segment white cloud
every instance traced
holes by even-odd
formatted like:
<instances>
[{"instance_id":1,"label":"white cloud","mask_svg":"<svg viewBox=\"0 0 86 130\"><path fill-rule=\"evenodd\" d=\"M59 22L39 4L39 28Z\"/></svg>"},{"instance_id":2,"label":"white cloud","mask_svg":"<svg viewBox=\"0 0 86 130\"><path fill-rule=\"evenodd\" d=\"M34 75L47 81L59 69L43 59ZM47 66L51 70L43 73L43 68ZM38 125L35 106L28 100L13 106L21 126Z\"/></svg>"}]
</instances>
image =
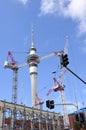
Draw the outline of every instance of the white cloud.
<instances>
[{"instance_id":1,"label":"white cloud","mask_svg":"<svg viewBox=\"0 0 86 130\"><path fill-rule=\"evenodd\" d=\"M77 26L79 31L79 35L80 34L86 33L86 0L78 0L80 1L76 0L41 0L41 8L40 6L41 13L39 14L43 15L50 14L55 14L66 17L70 17L72 19L77 22Z\"/></svg>"},{"instance_id":2,"label":"white cloud","mask_svg":"<svg viewBox=\"0 0 86 130\"><path fill-rule=\"evenodd\" d=\"M56 11L55 6L56 2L53 0L41 0L41 6L40 10L41 8L41 13L45 15L48 14L52 14Z\"/></svg>"},{"instance_id":3,"label":"white cloud","mask_svg":"<svg viewBox=\"0 0 86 130\"><path fill-rule=\"evenodd\" d=\"M17 0L20 2L25 5L30 1L28 0Z\"/></svg>"}]
</instances>

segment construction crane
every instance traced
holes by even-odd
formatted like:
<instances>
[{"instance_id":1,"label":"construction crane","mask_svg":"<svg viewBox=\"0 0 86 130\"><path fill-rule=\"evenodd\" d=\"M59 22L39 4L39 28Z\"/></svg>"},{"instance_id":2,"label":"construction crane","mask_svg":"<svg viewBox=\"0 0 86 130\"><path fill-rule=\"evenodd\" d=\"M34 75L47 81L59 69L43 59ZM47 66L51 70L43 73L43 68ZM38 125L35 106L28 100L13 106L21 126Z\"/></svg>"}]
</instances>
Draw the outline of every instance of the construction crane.
<instances>
[{"instance_id":1,"label":"construction crane","mask_svg":"<svg viewBox=\"0 0 86 130\"><path fill-rule=\"evenodd\" d=\"M12 51L8 51L7 59L4 64L4 68L11 69L13 72L13 78L12 91L12 103L15 103L16 105L17 101L17 96L18 82L18 72L19 68L21 68L27 66L27 63L22 64L18 66L17 67L16 62L11 52ZM10 57L10 61L9 63L9 59Z\"/></svg>"},{"instance_id":2,"label":"construction crane","mask_svg":"<svg viewBox=\"0 0 86 130\"><path fill-rule=\"evenodd\" d=\"M13 78L12 91L12 102L16 104L17 102L17 87L18 83L17 85L18 78L17 73L18 75L18 69L22 66L18 66L16 65L16 61L15 61L13 56L10 50L9 52L8 50L8 54L7 59L4 64L4 68L7 68L12 70L13 72ZM9 57L11 61L9 63Z\"/></svg>"},{"instance_id":3,"label":"construction crane","mask_svg":"<svg viewBox=\"0 0 86 130\"><path fill-rule=\"evenodd\" d=\"M19 68L20 68L24 67L28 65L27 63L24 63L20 65L15 65L17 64L13 56L11 51L8 51L7 59L4 63L4 68L7 69L5 68L10 69L13 71L13 80L12 84L13 82L12 87L12 103L15 103L16 105L17 101L17 96L18 82L18 72ZM9 60L10 57L10 62Z\"/></svg>"},{"instance_id":4,"label":"construction crane","mask_svg":"<svg viewBox=\"0 0 86 130\"><path fill-rule=\"evenodd\" d=\"M12 91L12 101L13 103L17 103L17 82L18 76L17 78L18 69L19 69L17 65L16 66L16 61L15 61L11 52L12 51L8 51L8 54L7 59L4 64L4 68L8 68L12 70L13 70L13 78ZM9 60L9 57L11 61L10 64L8 60Z\"/></svg>"}]
</instances>

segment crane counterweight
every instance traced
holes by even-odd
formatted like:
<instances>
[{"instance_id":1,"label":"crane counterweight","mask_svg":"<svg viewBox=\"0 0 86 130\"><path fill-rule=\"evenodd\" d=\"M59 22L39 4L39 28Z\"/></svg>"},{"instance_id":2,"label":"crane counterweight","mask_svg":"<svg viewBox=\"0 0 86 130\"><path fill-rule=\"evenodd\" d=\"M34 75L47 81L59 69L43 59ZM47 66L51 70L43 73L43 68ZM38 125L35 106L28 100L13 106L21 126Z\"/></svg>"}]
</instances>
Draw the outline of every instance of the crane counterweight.
<instances>
[{"instance_id":1,"label":"crane counterweight","mask_svg":"<svg viewBox=\"0 0 86 130\"><path fill-rule=\"evenodd\" d=\"M18 70L18 66L10 64L10 63L7 62L9 61L5 61L4 66L4 68L9 68L13 70Z\"/></svg>"}]
</instances>

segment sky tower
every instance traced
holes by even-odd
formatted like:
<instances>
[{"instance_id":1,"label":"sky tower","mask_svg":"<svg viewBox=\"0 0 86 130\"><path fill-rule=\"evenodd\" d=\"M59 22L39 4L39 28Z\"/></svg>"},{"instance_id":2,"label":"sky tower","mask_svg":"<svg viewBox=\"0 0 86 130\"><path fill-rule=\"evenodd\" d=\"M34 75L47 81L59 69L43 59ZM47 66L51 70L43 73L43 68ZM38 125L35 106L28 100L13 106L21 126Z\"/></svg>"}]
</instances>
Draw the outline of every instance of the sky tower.
<instances>
[{"instance_id":1,"label":"sky tower","mask_svg":"<svg viewBox=\"0 0 86 130\"><path fill-rule=\"evenodd\" d=\"M27 62L29 65L30 76L31 80L31 84L32 98L32 107L37 107L37 102L36 98L37 92L37 73L39 72L37 72L39 60L39 56L37 54L36 49L34 45L34 31L32 28L32 37L30 51L29 49L29 54L27 58Z\"/></svg>"}]
</instances>

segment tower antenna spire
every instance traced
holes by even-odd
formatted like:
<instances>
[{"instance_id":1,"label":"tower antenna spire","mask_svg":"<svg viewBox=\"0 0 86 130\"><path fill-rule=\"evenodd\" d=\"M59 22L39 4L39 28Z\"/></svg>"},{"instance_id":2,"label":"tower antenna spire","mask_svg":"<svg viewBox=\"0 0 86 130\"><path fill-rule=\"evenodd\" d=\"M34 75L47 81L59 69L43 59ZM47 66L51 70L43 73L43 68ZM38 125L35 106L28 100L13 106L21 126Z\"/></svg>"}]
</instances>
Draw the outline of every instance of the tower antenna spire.
<instances>
[{"instance_id":1,"label":"tower antenna spire","mask_svg":"<svg viewBox=\"0 0 86 130\"><path fill-rule=\"evenodd\" d=\"M31 31L31 43L32 41L31 46L34 47L34 26L32 24Z\"/></svg>"}]
</instances>

